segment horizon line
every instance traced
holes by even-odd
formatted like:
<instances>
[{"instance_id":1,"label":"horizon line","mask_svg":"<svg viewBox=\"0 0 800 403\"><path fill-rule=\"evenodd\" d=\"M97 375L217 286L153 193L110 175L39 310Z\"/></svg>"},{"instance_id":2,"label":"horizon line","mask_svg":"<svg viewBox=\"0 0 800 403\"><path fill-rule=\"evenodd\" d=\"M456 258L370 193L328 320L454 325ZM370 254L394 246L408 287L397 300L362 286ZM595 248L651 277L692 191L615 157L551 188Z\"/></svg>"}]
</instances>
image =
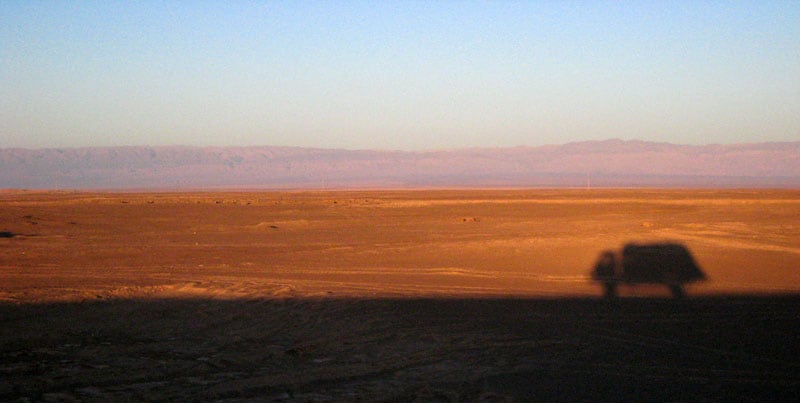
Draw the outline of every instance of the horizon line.
<instances>
[{"instance_id":1,"label":"horizon line","mask_svg":"<svg viewBox=\"0 0 800 403\"><path fill-rule=\"evenodd\" d=\"M536 145L490 146L470 146L439 148L416 149L410 150L387 148L357 148L302 146L269 144L253 145L206 145L184 144L163 144L157 145L141 144L86 146L55 146L33 147L0 147L0 150L75 150L88 149L143 148L161 149L174 148L220 149L273 148L318 150L335 151L363 151L386 152L416 153L474 150L528 149L563 146L577 144L618 143L634 143L691 147L730 146L740 146L770 144L798 144L800 141L771 141L749 142L713 143L692 144L688 143L676 143L665 141L658 141L635 139L608 138L599 140L584 140Z\"/></svg>"}]
</instances>

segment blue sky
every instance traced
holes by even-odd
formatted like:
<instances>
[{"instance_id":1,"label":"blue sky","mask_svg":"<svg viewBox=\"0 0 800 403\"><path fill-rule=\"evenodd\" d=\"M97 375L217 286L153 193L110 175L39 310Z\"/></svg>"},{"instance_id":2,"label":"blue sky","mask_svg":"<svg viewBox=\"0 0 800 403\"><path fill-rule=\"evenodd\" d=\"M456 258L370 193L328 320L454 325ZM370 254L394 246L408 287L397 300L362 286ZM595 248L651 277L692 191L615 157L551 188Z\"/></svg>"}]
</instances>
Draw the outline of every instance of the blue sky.
<instances>
[{"instance_id":1,"label":"blue sky","mask_svg":"<svg viewBox=\"0 0 800 403\"><path fill-rule=\"evenodd\" d=\"M657 1L403 2L153 1L132 2L10 1L0 2L0 147L71 147L129 145L281 145L328 148L409 150L554 144L595 139L619 138L694 144L800 140L800 1Z\"/></svg>"}]
</instances>

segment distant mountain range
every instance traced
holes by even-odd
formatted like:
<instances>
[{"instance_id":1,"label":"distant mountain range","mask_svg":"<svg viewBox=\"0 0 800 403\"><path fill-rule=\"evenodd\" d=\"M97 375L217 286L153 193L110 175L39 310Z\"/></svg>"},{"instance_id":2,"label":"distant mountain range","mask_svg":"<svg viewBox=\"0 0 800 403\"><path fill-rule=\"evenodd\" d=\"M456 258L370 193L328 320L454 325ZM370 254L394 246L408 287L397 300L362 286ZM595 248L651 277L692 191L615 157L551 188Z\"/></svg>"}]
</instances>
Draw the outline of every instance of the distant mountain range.
<instances>
[{"instance_id":1,"label":"distant mountain range","mask_svg":"<svg viewBox=\"0 0 800 403\"><path fill-rule=\"evenodd\" d=\"M800 187L800 142L764 143L695 146L637 141L607 140L532 147L494 148L475 148L416 152L398 151L321 149L265 146L261 147L193 147L189 146L72 148L58 149L0 149L0 188L55 189L189 189L212 188L360 188L419 187L776 187Z\"/></svg>"}]
</instances>

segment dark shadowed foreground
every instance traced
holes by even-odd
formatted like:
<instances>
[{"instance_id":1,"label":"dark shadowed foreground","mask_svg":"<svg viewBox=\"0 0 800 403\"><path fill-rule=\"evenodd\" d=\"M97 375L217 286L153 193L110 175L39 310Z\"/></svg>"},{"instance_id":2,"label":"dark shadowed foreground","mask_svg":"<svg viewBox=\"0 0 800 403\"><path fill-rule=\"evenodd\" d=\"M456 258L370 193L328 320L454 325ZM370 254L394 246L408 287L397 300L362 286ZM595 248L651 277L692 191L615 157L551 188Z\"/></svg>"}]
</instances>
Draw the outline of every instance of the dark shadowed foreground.
<instances>
[{"instance_id":1,"label":"dark shadowed foreground","mask_svg":"<svg viewBox=\"0 0 800 403\"><path fill-rule=\"evenodd\" d=\"M539 299L262 299L240 300L190 299L115 300L44 304L0 305L0 400L184 400L388 401L671 400L786 400L800 392L800 365L795 357L800 343L797 324L800 296L710 296L676 301L665 298L628 298L612 301L589 298Z\"/></svg>"}]
</instances>

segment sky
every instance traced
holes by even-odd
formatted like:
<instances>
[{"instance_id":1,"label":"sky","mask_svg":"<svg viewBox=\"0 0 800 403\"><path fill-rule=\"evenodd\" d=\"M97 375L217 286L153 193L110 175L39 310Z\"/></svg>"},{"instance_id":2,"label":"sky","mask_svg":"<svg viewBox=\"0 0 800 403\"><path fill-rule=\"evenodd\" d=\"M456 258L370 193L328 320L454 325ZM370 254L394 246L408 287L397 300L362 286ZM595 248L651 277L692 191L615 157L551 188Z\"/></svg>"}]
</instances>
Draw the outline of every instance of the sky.
<instances>
[{"instance_id":1,"label":"sky","mask_svg":"<svg viewBox=\"0 0 800 403\"><path fill-rule=\"evenodd\" d=\"M388 1L4 1L0 2L0 148L38 148L149 145L243 146L266 145L353 149L423 150L474 147L533 146L615 138L689 144L800 141L800 1Z\"/></svg>"}]
</instances>

